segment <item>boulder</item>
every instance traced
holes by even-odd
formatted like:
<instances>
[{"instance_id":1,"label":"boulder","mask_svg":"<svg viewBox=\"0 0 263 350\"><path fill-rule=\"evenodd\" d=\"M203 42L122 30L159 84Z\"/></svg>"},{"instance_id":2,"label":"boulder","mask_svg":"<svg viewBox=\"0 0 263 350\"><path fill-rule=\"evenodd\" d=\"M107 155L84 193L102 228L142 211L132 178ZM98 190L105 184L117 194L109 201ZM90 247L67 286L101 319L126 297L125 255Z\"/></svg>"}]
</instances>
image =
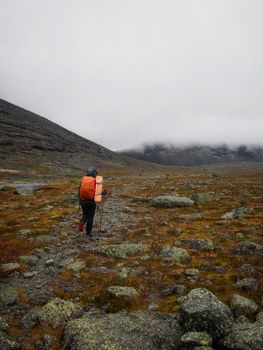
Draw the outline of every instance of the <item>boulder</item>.
<instances>
[{"instance_id":1,"label":"boulder","mask_svg":"<svg viewBox=\"0 0 263 350\"><path fill-rule=\"evenodd\" d=\"M111 286L106 289L106 291L112 296L118 298L125 297L129 297L129 298L138 296L139 295L138 291L134 288L133 287L121 286Z\"/></svg>"},{"instance_id":2,"label":"boulder","mask_svg":"<svg viewBox=\"0 0 263 350\"><path fill-rule=\"evenodd\" d=\"M167 195L161 195L163 196L158 196L154 198L153 197L152 204L154 207L158 207L171 208L180 207L186 207L193 206L194 204L194 200L193 202L190 198L177 196Z\"/></svg>"},{"instance_id":3,"label":"boulder","mask_svg":"<svg viewBox=\"0 0 263 350\"><path fill-rule=\"evenodd\" d=\"M1 287L0 292L0 305L6 306L16 304L18 300L18 294L16 289L11 287Z\"/></svg>"},{"instance_id":4,"label":"boulder","mask_svg":"<svg viewBox=\"0 0 263 350\"><path fill-rule=\"evenodd\" d=\"M212 339L210 335L204 332L196 332L192 331L194 332L188 332L184 334L181 338L181 341L184 345L189 346L208 346L212 345Z\"/></svg>"},{"instance_id":5,"label":"boulder","mask_svg":"<svg viewBox=\"0 0 263 350\"><path fill-rule=\"evenodd\" d=\"M181 305L180 314L180 323L183 328L187 331L191 331L206 332L211 335L213 339L218 340L224 336L230 331L233 321L233 316L230 309L224 304L213 294L209 291L205 289L201 288L197 288L190 291Z\"/></svg>"},{"instance_id":6,"label":"boulder","mask_svg":"<svg viewBox=\"0 0 263 350\"><path fill-rule=\"evenodd\" d=\"M242 241L235 245L234 249L234 253L240 256L245 256L256 255L263 256L263 246L253 242L247 241Z\"/></svg>"},{"instance_id":7,"label":"boulder","mask_svg":"<svg viewBox=\"0 0 263 350\"><path fill-rule=\"evenodd\" d=\"M253 301L249 299L244 297L237 294L234 294L231 299L230 302L230 308L236 318L237 317L243 315L247 316L248 317L253 316L256 312L258 308L257 304Z\"/></svg>"},{"instance_id":8,"label":"boulder","mask_svg":"<svg viewBox=\"0 0 263 350\"><path fill-rule=\"evenodd\" d=\"M225 338L222 344L229 349L236 350L263 350L263 323L259 321L254 322L256 323L234 323L231 332Z\"/></svg>"},{"instance_id":9,"label":"boulder","mask_svg":"<svg viewBox=\"0 0 263 350\"><path fill-rule=\"evenodd\" d=\"M39 321L41 325L45 325L49 326L53 328L57 328L59 326L64 326L68 320L76 318L82 316L83 311L80 307L69 301L64 300L59 298L55 298L47 303L38 313Z\"/></svg>"},{"instance_id":10,"label":"boulder","mask_svg":"<svg viewBox=\"0 0 263 350\"><path fill-rule=\"evenodd\" d=\"M171 261L176 262L182 264L187 263L191 261L191 257L187 251L187 250L181 248L175 247L164 247L160 253L160 255L163 259L167 261Z\"/></svg>"},{"instance_id":11,"label":"boulder","mask_svg":"<svg viewBox=\"0 0 263 350\"><path fill-rule=\"evenodd\" d=\"M124 258L137 254L149 252L149 248L148 246L143 244L127 243L122 243L124 244L108 245L102 245L91 249L92 252L111 257Z\"/></svg>"},{"instance_id":12,"label":"boulder","mask_svg":"<svg viewBox=\"0 0 263 350\"><path fill-rule=\"evenodd\" d=\"M224 214L221 218L225 220L232 219L241 219L245 217L246 217L247 214L252 212L255 209L251 208L247 208L241 207L242 208L235 209L231 211Z\"/></svg>"},{"instance_id":13,"label":"boulder","mask_svg":"<svg viewBox=\"0 0 263 350\"><path fill-rule=\"evenodd\" d=\"M235 287L242 290L255 291L257 291L259 287L259 283L257 279L253 278L245 278L238 281L234 284Z\"/></svg>"},{"instance_id":14,"label":"boulder","mask_svg":"<svg viewBox=\"0 0 263 350\"><path fill-rule=\"evenodd\" d=\"M202 238L198 238L200 239L195 239L183 240L182 242L187 244L191 246L193 249L203 251L213 251L214 249L214 245L212 240L210 239Z\"/></svg>"},{"instance_id":15,"label":"boulder","mask_svg":"<svg viewBox=\"0 0 263 350\"><path fill-rule=\"evenodd\" d=\"M163 349L167 350L178 349L182 333L175 314L163 313L152 311L141 311L132 313L123 312L112 314L88 314L83 318L67 322L64 333L64 342L67 349L73 350L136 350L140 349L147 350L158 350Z\"/></svg>"}]
</instances>

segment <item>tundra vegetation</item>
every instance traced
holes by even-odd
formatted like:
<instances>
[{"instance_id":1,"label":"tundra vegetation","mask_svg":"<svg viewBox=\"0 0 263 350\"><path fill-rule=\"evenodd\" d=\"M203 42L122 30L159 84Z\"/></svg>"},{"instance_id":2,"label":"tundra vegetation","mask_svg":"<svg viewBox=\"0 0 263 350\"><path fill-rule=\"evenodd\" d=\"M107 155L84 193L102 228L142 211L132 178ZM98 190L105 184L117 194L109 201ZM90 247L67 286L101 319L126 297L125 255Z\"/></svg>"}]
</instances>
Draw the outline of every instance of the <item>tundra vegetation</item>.
<instances>
[{"instance_id":1,"label":"tundra vegetation","mask_svg":"<svg viewBox=\"0 0 263 350\"><path fill-rule=\"evenodd\" d=\"M103 174L108 194L96 215L93 239L89 239L77 230L79 219L77 192L80 177L52 177L46 174L44 166L38 169L37 181L45 183L26 192L21 191L15 186L18 179L28 182L37 180L24 172L18 173L1 170L0 255L1 270L0 299L1 306L0 317L1 332L0 341L5 349L63 349L93 349L89 344L97 344L95 348L107 349L107 342L115 344L116 340L109 338L94 339L92 333L99 327L106 332L108 322L112 322L112 314L116 314L114 329L124 325L132 327L129 315L134 313L139 328L137 334L149 325L147 336L150 340L155 328L166 349L170 349L169 330L172 326L180 337L174 343L178 349L192 349L196 346L220 346L226 349L239 349L238 326L229 334L234 318L247 318L253 334L253 322L262 318L263 235L262 168L243 169L241 165L231 165L206 168L168 168L158 172L128 173L105 169ZM192 299L202 301L210 292L214 295L211 300L211 311L215 306L218 315L224 314L224 322L221 327L222 319L214 321L214 325L207 329L196 329L194 322L195 312L192 308ZM126 338L110 349L133 349ZM262 340L262 322L256 346L248 345L246 349L258 349ZM77 334L82 326L88 336L85 341L78 338ZM175 325L175 315L180 315L180 323L184 328L183 333ZM200 323L209 324L204 313L199 317ZM148 312L155 312L154 319L149 316ZM148 342L140 338L146 349ZM89 319L93 330L86 325ZM149 340L153 349L158 348Z\"/></svg>"}]
</instances>

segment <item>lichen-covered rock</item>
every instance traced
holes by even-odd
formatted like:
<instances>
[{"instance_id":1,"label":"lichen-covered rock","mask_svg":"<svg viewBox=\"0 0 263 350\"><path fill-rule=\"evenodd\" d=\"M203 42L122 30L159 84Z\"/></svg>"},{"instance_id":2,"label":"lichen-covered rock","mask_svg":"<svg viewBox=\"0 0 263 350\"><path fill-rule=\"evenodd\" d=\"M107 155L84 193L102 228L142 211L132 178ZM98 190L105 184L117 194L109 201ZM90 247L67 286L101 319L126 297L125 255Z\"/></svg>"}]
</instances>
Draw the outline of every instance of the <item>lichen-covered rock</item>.
<instances>
[{"instance_id":1,"label":"lichen-covered rock","mask_svg":"<svg viewBox=\"0 0 263 350\"><path fill-rule=\"evenodd\" d=\"M73 303L59 298L55 298L47 303L38 313L39 321L41 325L47 325L53 328L60 326L64 326L67 321L81 316L83 314L83 310L80 307Z\"/></svg>"},{"instance_id":2,"label":"lichen-covered rock","mask_svg":"<svg viewBox=\"0 0 263 350\"><path fill-rule=\"evenodd\" d=\"M0 306L1 304L5 306L10 305L16 304L18 300L18 294L16 289L11 287L1 287L0 292Z\"/></svg>"},{"instance_id":3,"label":"lichen-covered rock","mask_svg":"<svg viewBox=\"0 0 263 350\"><path fill-rule=\"evenodd\" d=\"M134 313L123 312L112 314L90 314L83 318L74 320L67 323L64 333L64 339L67 349L74 350L136 350L140 349L147 350L170 350L179 348L180 339L182 334L175 315L174 314L162 313L151 311L142 311Z\"/></svg>"},{"instance_id":4,"label":"lichen-covered rock","mask_svg":"<svg viewBox=\"0 0 263 350\"><path fill-rule=\"evenodd\" d=\"M27 238L32 235L32 231L29 229L22 229L24 230L20 230L18 237L19 238Z\"/></svg>"},{"instance_id":5,"label":"lichen-covered rock","mask_svg":"<svg viewBox=\"0 0 263 350\"><path fill-rule=\"evenodd\" d=\"M211 335L213 339L217 340L226 335L230 331L233 321L233 316L230 309L224 304L213 294L207 290L202 288L198 288L190 291L190 292L185 298L181 305L180 314L180 323L183 328L187 331L195 331L206 332Z\"/></svg>"},{"instance_id":6,"label":"lichen-covered rock","mask_svg":"<svg viewBox=\"0 0 263 350\"><path fill-rule=\"evenodd\" d=\"M199 278L199 270L197 269L186 269L185 271L185 275L189 278L194 280L198 280Z\"/></svg>"},{"instance_id":7,"label":"lichen-covered rock","mask_svg":"<svg viewBox=\"0 0 263 350\"><path fill-rule=\"evenodd\" d=\"M187 251L188 250L176 247L165 247L161 250L160 255L164 260L169 261L173 261L181 264L188 263L190 260L191 262L191 257Z\"/></svg>"},{"instance_id":8,"label":"lichen-covered rock","mask_svg":"<svg viewBox=\"0 0 263 350\"><path fill-rule=\"evenodd\" d=\"M26 255L24 256L20 256L19 260L23 263L28 265L33 266L37 264L39 262L39 258L37 256L33 255Z\"/></svg>"},{"instance_id":9,"label":"lichen-covered rock","mask_svg":"<svg viewBox=\"0 0 263 350\"><path fill-rule=\"evenodd\" d=\"M253 242L247 241L241 241L243 242L239 242L234 248L234 253L240 256L244 256L257 255L263 256L263 246Z\"/></svg>"},{"instance_id":10,"label":"lichen-covered rock","mask_svg":"<svg viewBox=\"0 0 263 350\"><path fill-rule=\"evenodd\" d=\"M91 251L99 254L111 257L124 258L137 254L149 252L149 248L148 246L143 244L127 243L122 243L124 244L108 245L102 245L91 249Z\"/></svg>"},{"instance_id":11,"label":"lichen-covered rock","mask_svg":"<svg viewBox=\"0 0 263 350\"><path fill-rule=\"evenodd\" d=\"M185 345L190 346L208 346L212 345L212 339L210 335L204 332L197 332L191 331L193 332L188 332L184 334L181 338L181 342Z\"/></svg>"},{"instance_id":12,"label":"lichen-covered rock","mask_svg":"<svg viewBox=\"0 0 263 350\"><path fill-rule=\"evenodd\" d=\"M258 321L252 323L234 323L231 332L225 338L223 342L224 346L225 346L229 349L236 350L263 350L263 323Z\"/></svg>"},{"instance_id":13,"label":"lichen-covered rock","mask_svg":"<svg viewBox=\"0 0 263 350\"><path fill-rule=\"evenodd\" d=\"M193 221L202 220L203 218L202 214L200 213L194 213L192 214L183 214L179 215L179 219L185 220L188 221Z\"/></svg>"},{"instance_id":14,"label":"lichen-covered rock","mask_svg":"<svg viewBox=\"0 0 263 350\"><path fill-rule=\"evenodd\" d=\"M213 201L214 197L214 193L209 193L210 192L206 193L194 193L191 197L192 200L198 202L206 202Z\"/></svg>"},{"instance_id":15,"label":"lichen-covered rock","mask_svg":"<svg viewBox=\"0 0 263 350\"><path fill-rule=\"evenodd\" d=\"M241 207L242 208L235 209L231 211L224 214L221 218L225 220L232 219L240 219L244 218L247 214L252 212L255 209L251 208L247 208Z\"/></svg>"},{"instance_id":16,"label":"lichen-covered rock","mask_svg":"<svg viewBox=\"0 0 263 350\"><path fill-rule=\"evenodd\" d=\"M77 260L77 261L71 263L65 266L66 268L67 269L71 271L75 277L80 278L80 270L85 269L86 267L86 262L81 260Z\"/></svg>"},{"instance_id":17,"label":"lichen-covered rock","mask_svg":"<svg viewBox=\"0 0 263 350\"><path fill-rule=\"evenodd\" d=\"M1 316L0 318L0 331L5 331L7 330L9 326L6 320L4 320Z\"/></svg>"},{"instance_id":18,"label":"lichen-covered rock","mask_svg":"<svg viewBox=\"0 0 263 350\"><path fill-rule=\"evenodd\" d=\"M193 249L203 251L210 251L214 250L214 245L212 240L210 239L204 238L200 238L198 239L192 239L184 240L183 242L191 246Z\"/></svg>"},{"instance_id":19,"label":"lichen-covered rock","mask_svg":"<svg viewBox=\"0 0 263 350\"><path fill-rule=\"evenodd\" d=\"M125 297L135 297L139 295L138 291L134 288L133 287L121 286L111 286L107 288L106 291L111 295L118 298Z\"/></svg>"},{"instance_id":20,"label":"lichen-covered rock","mask_svg":"<svg viewBox=\"0 0 263 350\"><path fill-rule=\"evenodd\" d=\"M194 204L194 200L193 202L190 198L177 196L167 195L161 195L163 196L158 196L154 198L153 197L152 204L154 207L158 207L173 208L178 207L186 207L193 206Z\"/></svg>"},{"instance_id":21,"label":"lichen-covered rock","mask_svg":"<svg viewBox=\"0 0 263 350\"><path fill-rule=\"evenodd\" d=\"M7 335L4 331L0 331L0 349L3 350L16 350L20 348L20 347L17 343L17 342Z\"/></svg>"},{"instance_id":22,"label":"lichen-covered rock","mask_svg":"<svg viewBox=\"0 0 263 350\"><path fill-rule=\"evenodd\" d=\"M249 316L247 317L253 316L256 312L258 308L257 304L253 301L249 299L244 297L237 294L234 294L231 299L230 302L230 308L236 318L237 317L242 315Z\"/></svg>"},{"instance_id":23,"label":"lichen-covered rock","mask_svg":"<svg viewBox=\"0 0 263 350\"><path fill-rule=\"evenodd\" d=\"M245 278L238 281L234 284L235 287L242 290L254 291L258 290L259 286L259 283L257 279L253 278Z\"/></svg>"},{"instance_id":24,"label":"lichen-covered rock","mask_svg":"<svg viewBox=\"0 0 263 350\"><path fill-rule=\"evenodd\" d=\"M10 273L15 271L19 269L20 268L20 264L16 263L4 263L6 264L1 264L0 267L1 271L8 273L10 272Z\"/></svg>"}]
</instances>

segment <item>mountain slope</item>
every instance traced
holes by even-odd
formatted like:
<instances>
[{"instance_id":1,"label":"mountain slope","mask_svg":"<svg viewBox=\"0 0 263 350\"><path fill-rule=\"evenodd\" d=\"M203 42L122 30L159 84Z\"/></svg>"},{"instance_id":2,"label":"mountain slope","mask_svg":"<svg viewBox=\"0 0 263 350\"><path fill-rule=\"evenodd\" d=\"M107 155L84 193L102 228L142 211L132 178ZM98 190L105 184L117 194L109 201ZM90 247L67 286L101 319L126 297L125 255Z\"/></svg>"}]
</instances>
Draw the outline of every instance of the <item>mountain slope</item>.
<instances>
[{"instance_id":1,"label":"mountain slope","mask_svg":"<svg viewBox=\"0 0 263 350\"><path fill-rule=\"evenodd\" d=\"M142 150L130 150L119 152L122 154L141 160L158 163L159 164L168 165L191 166L207 164L229 163L236 162L263 162L263 147L248 147L244 145L233 148L231 148L225 145L212 146L202 145L196 145L184 147L169 146L161 143L159 144L146 145Z\"/></svg>"},{"instance_id":2,"label":"mountain slope","mask_svg":"<svg viewBox=\"0 0 263 350\"><path fill-rule=\"evenodd\" d=\"M144 167L143 163L134 160L111 151L106 148L84 138L52 122L45 118L5 101L0 99L0 167L12 169L34 169L41 166L42 172L70 173L74 170L82 170L91 165L98 167L112 166L123 167Z\"/></svg>"}]
</instances>

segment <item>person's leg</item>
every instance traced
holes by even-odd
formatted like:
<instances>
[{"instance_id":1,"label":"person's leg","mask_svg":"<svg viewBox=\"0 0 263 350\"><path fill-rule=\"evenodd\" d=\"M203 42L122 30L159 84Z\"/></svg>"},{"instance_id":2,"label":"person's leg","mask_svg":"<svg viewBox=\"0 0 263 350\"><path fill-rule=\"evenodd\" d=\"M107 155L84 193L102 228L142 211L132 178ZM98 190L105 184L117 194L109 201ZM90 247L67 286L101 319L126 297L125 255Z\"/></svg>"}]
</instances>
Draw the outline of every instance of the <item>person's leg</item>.
<instances>
[{"instance_id":1,"label":"person's leg","mask_svg":"<svg viewBox=\"0 0 263 350\"><path fill-rule=\"evenodd\" d=\"M91 235L92 231L94 217L96 209L96 205L95 202L91 202L90 204L89 202L89 208L87 212L87 220L86 231L87 235Z\"/></svg>"},{"instance_id":2,"label":"person's leg","mask_svg":"<svg viewBox=\"0 0 263 350\"><path fill-rule=\"evenodd\" d=\"M79 224L79 231L81 231L82 233L86 220L87 222L88 213L88 209L89 209L87 205L85 204L81 204L83 215L82 213L82 218Z\"/></svg>"}]
</instances>

